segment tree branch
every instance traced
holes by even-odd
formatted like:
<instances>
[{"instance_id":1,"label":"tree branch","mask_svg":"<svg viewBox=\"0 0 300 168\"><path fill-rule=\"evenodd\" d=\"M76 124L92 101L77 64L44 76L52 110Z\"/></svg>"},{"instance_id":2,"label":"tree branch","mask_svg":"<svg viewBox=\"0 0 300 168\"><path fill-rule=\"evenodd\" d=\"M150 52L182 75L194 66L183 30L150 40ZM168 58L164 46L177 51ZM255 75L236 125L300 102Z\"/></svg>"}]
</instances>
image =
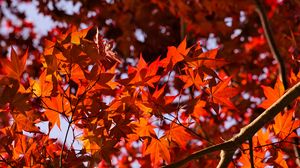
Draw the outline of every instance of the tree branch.
<instances>
[{"instance_id":1,"label":"tree branch","mask_svg":"<svg viewBox=\"0 0 300 168\"><path fill-rule=\"evenodd\" d=\"M252 136L249 140L249 150L250 148L249 152L250 156L250 160L251 168L255 168L254 163L253 147L253 145Z\"/></svg>"},{"instance_id":2,"label":"tree branch","mask_svg":"<svg viewBox=\"0 0 300 168\"><path fill-rule=\"evenodd\" d=\"M209 153L222 150L221 154L221 158L220 162L218 166L221 167L225 167L229 164L233 154L236 149L243 143L255 134L260 129L267 123L273 120L274 117L279 113L288 105L299 96L300 96L300 82L299 82L290 89L280 98L271 106L267 109L265 111L249 124L241 129L239 133L229 140L228 140L223 143L206 148L196 152L190 155L184 159L180 161L179 161L164 167L170 168L179 167L192 160L200 157Z\"/></svg>"},{"instance_id":3,"label":"tree branch","mask_svg":"<svg viewBox=\"0 0 300 168\"><path fill-rule=\"evenodd\" d=\"M262 3L260 0L255 0L256 5L256 9L255 10L259 16L262 26L264 30L264 34L266 39L267 39L268 45L270 48L272 54L278 63L279 65L279 75L283 83L285 89L289 88L288 87L288 84L286 74L286 70L285 66L284 61L277 47L276 46L275 41L273 37L271 28L267 18L267 16Z\"/></svg>"},{"instance_id":4,"label":"tree branch","mask_svg":"<svg viewBox=\"0 0 300 168\"><path fill-rule=\"evenodd\" d=\"M213 152L227 149L228 150L232 148L232 146L235 146L234 142L229 140L223 143L211 146L204 149L200 150L196 152L195 152L184 159L180 161L174 163L163 167L166 168L174 168L182 166L186 163L190 161L198 158L202 156Z\"/></svg>"},{"instance_id":5,"label":"tree branch","mask_svg":"<svg viewBox=\"0 0 300 168\"><path fill-rule=\"evenodd\" d=\"M221 158L221 159L217 167L218 168L225 168L229 167L227 165L232 161L232 157L234 153L234 150L222 150L220 154Z\"/></svg>"}]
</instances>

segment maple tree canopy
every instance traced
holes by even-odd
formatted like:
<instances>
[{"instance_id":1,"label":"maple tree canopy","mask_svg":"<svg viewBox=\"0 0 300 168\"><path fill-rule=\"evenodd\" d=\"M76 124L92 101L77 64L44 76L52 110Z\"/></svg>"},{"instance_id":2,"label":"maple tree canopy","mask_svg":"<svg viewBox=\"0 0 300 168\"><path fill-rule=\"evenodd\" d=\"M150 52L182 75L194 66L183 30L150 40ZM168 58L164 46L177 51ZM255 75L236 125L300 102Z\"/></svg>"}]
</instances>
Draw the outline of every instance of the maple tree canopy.
<instances>
[{"instance_id":1,"label":"maple tree canopy","mask_svg":"<svg viewBox=\"0 0 300 168\"><path fill-rule=\"evenodd\" d=\"M163 0L117 1L46 0L40 1L0 0L0 124L0 167L207 167L300 167L300 140L299 135L300 119L300 54L299 46L300 24L299 19L300 3L296 0L245 0L241 1L227 0L206 0L200 1L178 0L167 1Z\"/></svg>"}]
</instances>

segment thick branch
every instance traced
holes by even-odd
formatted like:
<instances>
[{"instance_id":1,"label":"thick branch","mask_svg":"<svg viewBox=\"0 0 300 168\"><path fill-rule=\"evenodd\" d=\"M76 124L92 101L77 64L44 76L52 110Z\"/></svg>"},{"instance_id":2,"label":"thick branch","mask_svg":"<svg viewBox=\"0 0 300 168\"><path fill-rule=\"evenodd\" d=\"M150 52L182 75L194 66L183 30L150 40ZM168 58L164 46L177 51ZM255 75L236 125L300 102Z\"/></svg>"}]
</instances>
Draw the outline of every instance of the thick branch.
<instances>
[{"instance_id":1,"label":"thick branch","mask_svg":"<svg viewBox=\"0 0 300 168\"><path fill-rule=\"evenodd\" d=\"M221 157L221 159L217 167L218 168L225 168L229 167L227 165L232 161L232 157L234 153L234 151L232 150L222 150L220 155Z\"/></svg>"},{"instance_id":2,"label":"thick branch","mask_svg":"<svg viewBox=\"0 0 300 168\"><path fill-rule=\"evenodd\" d=\"M167 166L165 167L178 167L183 165L189 161L196 159L202 156L213 152L222 150L226 152L221 155L221 160L219 164L219 166L224 167L229 163L228 160L231 160L233 153L237 148L239 146L255 134L260 129L267 123L273 120L274 117L279 113L288 105L299 96L300 96L300 82L297 83L297 84L290 89L280 98L271 106L267 109L259 116L248 125L242 128L239 134L236 135L231 139L223 143L206 148L196 152L182 160L174 163ZM223 164L223 161L227 161L225 162Z\"/></svg>"},{"instance_id":3,"label":"thick branch","mask_svg":"<svg viewBox=\"0 0 300 168\"><path fill-rule=\"evenodd\" d=\"M234 142L230 141L226 141L226 142L220 144L214 145L198 151L196 152L195 152L184 159L180 161L174 163L163 167L166 168L173 168L182 166L186 163L190 161L198 158L204 155L217 151L224 150L228 150L230 149L235 145Z\"/></svg>"}]
</instances>

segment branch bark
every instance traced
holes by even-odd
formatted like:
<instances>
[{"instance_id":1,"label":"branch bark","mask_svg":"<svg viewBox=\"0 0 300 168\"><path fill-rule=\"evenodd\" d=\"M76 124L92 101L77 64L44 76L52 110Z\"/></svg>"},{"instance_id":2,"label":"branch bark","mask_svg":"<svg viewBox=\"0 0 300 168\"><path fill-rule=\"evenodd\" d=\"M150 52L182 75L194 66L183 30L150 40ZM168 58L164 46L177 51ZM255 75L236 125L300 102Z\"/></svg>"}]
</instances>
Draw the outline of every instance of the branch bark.
<instances>
[{"instance_id":1,"label":"branch bark","mask_svg":"<svg viewBox=\"0 0 300 168\"><path fill-rule=\"evenodd\" d=\"M272 30L270 24L269 24L267 16L262 3L260 0L255 0L256 6L255 10L256 12L259 16L264 32L265 37L270 48L272 54L275 59L278 63L279 67L279 75L283 83L285 89L289 88L288 87L288 83L286 75L286 69L283 58L280 53L277 47L276 48L276 44L272 34Z\"/></svg>"},{"instance_id":2,"label":"branch bark","mask_svg":"<svg viewBox=\"0 0 300 168\"><path fill-rule=\"evenodd\" d=\"M300 96L300 82L299 82L290 89L279 99L271 106L267 109L259 116L248 125L242 128L239 133L229 140L228 140L223 143L206 148L196 152L190 155L184 159L182 160L166 166L164 167L168 168L172 168L179 167L190 161L194 159L196 159L204 155L217 151L222 151L221 154L221 158L220 162L218 166L221 167L225 167L230 163L229 161L231 160L235 150L243 143L255 134L260 129L267 123L273 120L274 117L279 113L294 100L299 96Z\"/></svg>"}]
</instances>

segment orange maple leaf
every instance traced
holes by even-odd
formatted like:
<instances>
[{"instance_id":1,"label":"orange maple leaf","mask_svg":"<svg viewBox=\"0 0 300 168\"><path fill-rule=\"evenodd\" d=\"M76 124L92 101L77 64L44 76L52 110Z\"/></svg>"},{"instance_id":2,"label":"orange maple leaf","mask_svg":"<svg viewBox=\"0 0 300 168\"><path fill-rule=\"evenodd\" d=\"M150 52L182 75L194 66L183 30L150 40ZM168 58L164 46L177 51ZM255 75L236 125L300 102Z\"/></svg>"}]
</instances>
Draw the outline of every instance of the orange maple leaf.
<instances>
[{"instance_id":1,"label":"orange maple leaf","mask_svg":"<svg viewBox=\"0 0 300 168\"><path fill-rule=\"evenodd\" d=\"M71 109L69 102L63 95L59 94L58 95L57 97L45 98L43 98L43 100L45 104L43 104L45 111L44 113L47 117L52 125L53 127L55 123L56 124L60 130L60 113L64 113L66 114L70 113Z\"/></svg>"},{"instance_id":2,"label":"orange maple leaf","mask_svg":"<svg viewBox=\"0 0 300 168\"><path fill-rule=\"evenodd\" d=\"M284 158L284 154L280 149L277 153L277 157L275 161L274 162L274 167L287 168L289 167L287 164L286 160Z\"/></svg>"},{"instance_id":3,"label":"orange maple leaf","mask_svg":"<svg viewBox=\"0 0 300 168\"><path fill-rule=\"evenodd\" d=\"M253 144L256 146L260 146L265 145L269 143L271 143L270 137L271 137L270 133L268 129L265 131L264 131L261 129L260 129L253 138Z\"/></svg>"},{"instance_id":4,"label":"orange maple leaf","mask_svg":"<svg viewBox=\"0 0 300 168\"><path fill-rule=\"evenodd\" d=\"M145 150L144 155L148 155L150 154L151 161L152 161L154 166L158 166L160 164L161 158L167 162L168 163L170 163L170 153L168 147L169 146L167 140L164 138L159 139L153 138L152 137L150 145L148 145L146 151Z\"/></svg>"},{"instance_id":5,"label":"orange maple leaf","mask_svg":"<svg viewBox=\"0 0 300 168\"><path fill-rule=\"evenodd\" d=\"M275 134L276 135L282 139L283 139L290 135L291 133L291 132L300 127L300 120L293 120L293 112L291 111L287 111L283 114L281 114L281 113L276 116L274 120L275 122L275 124L273 126ZM296 134L291 135L292 136Z\"/></svg>"},{"instance_id":6,"label":"orange maple leaf","mask_svg":"<svg viewBox=\"0 0 300 168\"><path fill-rule=\"evenodd\" d=\"M17 54L13 48L11 48L11 56L10 61L6 59L1 60L3 67L4 72L8 75L7 76L18 80L19 81L20 81L20 77L24 71L25 70L25 66L28 55L28 48L25 53L20 60Z\"/></svg>"},{"instance_id":7,"label":"orange maple leaf","mask_svg":"<svg viewBox=\"0 0 300 168\"><path fill-rule=\"evenodd\" d=\"M144 105L147 107L152 109L151 112L153 114L161 117L162 114L170 112L175 109L173 109L169 106L167 105L170 105L178 95L172 96L164 96L166 85L166 84L161 88L160 89L156 88L156 89L152 95L148 92L142 91L142 97L143 97L149 101L144 103Z\"/></svg>"},{"instance_id":8,"label":"orange maple leaf","mask_svg":"<svg viewBox=\"0 0 300 168\"><path fill-rule=\"evenodd\" d=\"M202 52L202 50L201 45L200 47L198 43L192 56L190 57L185 57L185 61L189 67L196 68L198 68L204 66L215 69L218 67L223 66L223 65L229 63L223 59L220 59L216 58L218 50L217 48L204 52Z\"/></svg>"},{"instance_id":9,"label":"orange maple leaf","mask_svg":"<svg viewBox=\"0 0 300 168\"><path fill-rule=\"evenodd\" d=\"M186 147L186 145L192 138L190 134L186 132L185 128L179 125L175 124L176 120L175 120L171 123L170 130L167 131L166 130L165 135L169 141L173 141L177 143L181 148L185 149Z\"/></svg>"},{"instance_id":10,"label":"orange maple leaf","mask_svg":"<svg viewBox=\"0 0 300 168\"><path fill-rule=\"evenodd\" d=\"M35 126L35 123L31 120L34 120L30 117L25 115L26 114L20 113L18 113L13 115L13 118L15 122L14 123L16 127L16 131L21 132L22 132L22 130L29 132L40 132L39 128Z\"/></svg>"},{"instance_id":11,"label":"orange maple leaf","mask_svg":"<svg viewBox=\"0 0 300 168\"><path fill-rule=\"evenodd\" d=\"M228 87L230 80L231 82L231 77L228 78L223 81L220 81L217 85L213 87L209 90L208 91L211 96L211 99L213 103L219 103L225 105L230 108L235 109L237 109L236 108L230 100L229 98L231 98L238 94L239 93L238 89L230 87Z\"/></svg>"},{"instance_id":12,"label":"orange maple leaf","mask_svg":"<svg viewBox=\"0 0 300 168\"><path fill-rule=\"evenodd\" d=\"M255 166L256 167L264 167L266 166L264 162L263 161L264 157L265 159L265 152L255 152L254 150L254 154L253 158ZM250 159L250 155L249 154L245 152L246 153L242 153L242 155L239 159L238 162L239 162L243 165L241 166L246 168L251 167Z\"/></svg>"},{"instance_id":13,"label":"orange maple leaf","mask_svg":"<svg viewBox=\"0 0 300 168\"><path fill-rule=\"evenodd\" d=\"M263 89L264 95L265 95L267 99L262 102L263 103L258 106L266 109L269 107L281 97L284 93L285 92L284 87L281 81L278 79L275 84L274 89L270 87L266 86L261 86Z\"/></svg>"},{"instance_id":14,"label":"orange maple leaf","mask_svg":"<svg viewBox=\"0 0 300 168\"><path fill-rule=\"evenodd\" d=\"M53 84L52 82L51 75L47 75L47 70L43 71L39 78L39 80L34 80L30 79L30 85L32 86L32 90L34 94L34 96L43 97L52 95L51 94L51 92L53 88Z\"/></svg>"},{"instance_id":15,"label":"orange maple leaf","mask_svg":"<svg viewBox=\"0 0 300 168\"><path fill-rule=\"evenodd\" d=\"M152 125L148 122L149 121L143 118L141 118L140 117L139 122L136 123L137 127L136 131L135 131L137 135L139 135L141 137L146 137L144 136L152 137L156 136L156 135L154 131L155 126Z\"/></svg>"},{"instance_id":16,"label":"orange maple leaf","mask_svg":"<svg viewBox=\"0 0 300 168\"><path fill-rule=\"evenodd\" d=\"M190 50L192 48L186 48L187 44L186 39L186 37L179 45L177 48L173 46L169 47L168 48L167 57L160 61L161 66L166 68L167 71L173 68L175 64L176 64L181 61L183 61Z\"/></svg>"},{"instance_id":17,"label":"orange maple leaf","mask_svg":"<svg viewBox=\"0 0 300 168\"><path fill-rule=\"evenodd\" d=\"M186 84L183 86L183 89L187 88L193 85L199 90L200 90L202 85L203 86L207 83L203 81L198 73L191 69L187 69L189 70L186 70L187 75L181 75L177 77L181 80Z\"/></svg>"},{"instance_id":18,"label":"orange maple leaf","mask_svg":"<svg viewBox=\"0 0 300 168\"><path fill-rule=\"evenodd\" d=\"M149 86L153 88L154 88L154 83L158 82L160 80L161 76L156 74L160 65L159 64L159 58L148 66L144 59L143 58L141 54L140 57L140 58L136 68L132 67L129 66L128 70L129 78L124 80L121 80L121 83L128 84L144 86Z\"/></svg>"},{"instance_id":19,"label":"orange maple leaf","mask_svg":"<svg viewBox=\"0 0 300 168\"><path fill-rule=\"evenodd\" d=\"M85 37L86 36L88 32L92 27L91 26L87 28L79 31L76 31L77 28L75 27L73 27L73 30L71 34L71 43L78 45L80 44L80 39Z\"/></svg>"}]
</instances>

